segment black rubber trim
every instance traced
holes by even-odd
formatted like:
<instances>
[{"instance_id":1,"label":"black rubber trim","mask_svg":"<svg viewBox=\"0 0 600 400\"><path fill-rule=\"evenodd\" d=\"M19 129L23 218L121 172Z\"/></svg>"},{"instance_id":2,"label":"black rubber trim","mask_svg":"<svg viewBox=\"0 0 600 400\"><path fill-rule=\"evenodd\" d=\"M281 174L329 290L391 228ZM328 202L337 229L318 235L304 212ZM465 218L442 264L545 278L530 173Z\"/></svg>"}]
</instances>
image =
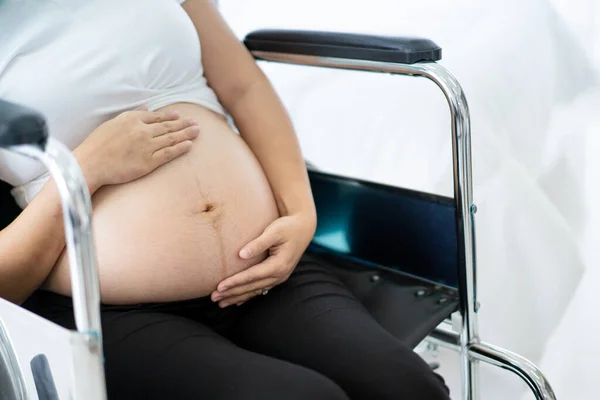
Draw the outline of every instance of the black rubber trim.
<instances>
[{"instance_id":1,"label":"black rubber trim","mask_svg":"<svg viewBox=\"0 0 600 400\"><path fill-rule=\"evenodd\" d=\"M43 144L47 139L48 135L45 118L38 112L32 109L13 103L5 101L0 99L0 148L18 145L33 144Z\"/></svg>"},{"instance_id":2,"label":"black rubber trim","mask_svg":"<svg viewBox=\"0 0 600 400\"><path fill-rule=\"evenodd\" d=\"M402 37L333 32L288 30L259 30L251 33L246 36L244 43L250 51L257 51L349 59L409 64L428 61L441 61L441 48L431 40L417 37Z\"/></svg>"},{"instance_id":3,"label":"black rubber trim","mask_svg":"<svg viewBox=\"0 0 600 400\"><path fill-rule=\"evenodd\" d=\"M39 354L31 360L30 364L38 398L40 400L59 400L59 398L52 372L47 357L43 354Z\"/></svg>"}]
</instances>

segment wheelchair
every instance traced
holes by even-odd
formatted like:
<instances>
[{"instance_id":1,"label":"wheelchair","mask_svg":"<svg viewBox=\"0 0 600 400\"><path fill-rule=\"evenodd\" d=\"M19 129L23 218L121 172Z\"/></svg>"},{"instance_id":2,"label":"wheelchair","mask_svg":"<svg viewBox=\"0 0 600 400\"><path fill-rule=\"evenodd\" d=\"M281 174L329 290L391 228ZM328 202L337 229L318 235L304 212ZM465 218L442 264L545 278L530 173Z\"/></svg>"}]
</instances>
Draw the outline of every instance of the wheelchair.
<instances>
[{"instance_id":1,"label":"wheelchair","mask_svg":"<svg viewBox=\"0 0 600 400\"><path fill-rule=\"evenodd\" d=\"M475 207L472 192L470 117L466 98L457 79L439 63L442 49L428 39L305 31L261 30L246 35L244 43L257 60L311 66L424 77L434 82L443 93L450 107L453 159L454 197L450 198L324 173L307 164L318 215L318 228L308 251L334 261L334 273L339 276L380 323L400 340L414 348L423 341L455 350L460 354L461 394L464 400L479 400L478 363L484 362L512 371L526 382L537 400L550 400L556 397L548 381L537 367L523 357L482 341L478 333L477 320L479 310L476 281ZM69 150L48 136L43 116L33 110L0 99L0 147L42 161L49 169L58 186L62 203L73 294L73 302L77 331L67 330L0 298L0 400L106 399L102 352L99 286L91 227L91 201L83 176ZM3 183L0 187L0 228L9 224L20 211L8 193L9 186Z\"/></svg>"}]
</instances>

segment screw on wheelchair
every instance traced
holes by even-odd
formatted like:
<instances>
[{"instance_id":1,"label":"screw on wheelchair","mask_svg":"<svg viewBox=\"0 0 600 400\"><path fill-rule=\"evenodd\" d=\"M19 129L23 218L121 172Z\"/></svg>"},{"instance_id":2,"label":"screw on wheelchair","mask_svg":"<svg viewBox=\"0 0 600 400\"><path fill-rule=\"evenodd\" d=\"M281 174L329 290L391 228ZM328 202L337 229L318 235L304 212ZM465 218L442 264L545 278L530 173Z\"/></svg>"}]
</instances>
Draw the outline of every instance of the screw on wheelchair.
<instances>
[{"instance_id":1,"label":"screw on wheelchair","mask_svg":"<svg viewBox=\"0 0 600 400\"><path fill-rule=\"evenodd\" d=\"M428 39L306 31L262 30L247 34L244 43L256 60L316 67L378 72L428 79L438 87L447 100L451 117L449 132L452 138L454 194L451 198L334 175L309 168L309 176L318 215L318 224L309 252L334 261L332 270L364 305L380 324L404 343L414 348L422 344L433 355L440 346L458 351L463 392L452 394L466 400L485 398L478 390L477 380L478 364L487 363L511 371L526 382L538 400L556 399L551 386L538 368L522 357L482 341L477 329L478 304L476 286L475 206L472 193L470 116L466 97L455 77L440 64L441 48ZM99 282L91 223L91 200L85 181L74 157L62 144L48 136L44 116L33 110L0 99L0 148L42 161L54 177L61 198L73 290L73 305L77 331L67 330L6 300L0 299L0 398L4 400L51 399L103 400L107 398L103 364ZM19 213L8 197L8 188L3 186L0 195L3 227Z\"/></svg>"}]
</instances>

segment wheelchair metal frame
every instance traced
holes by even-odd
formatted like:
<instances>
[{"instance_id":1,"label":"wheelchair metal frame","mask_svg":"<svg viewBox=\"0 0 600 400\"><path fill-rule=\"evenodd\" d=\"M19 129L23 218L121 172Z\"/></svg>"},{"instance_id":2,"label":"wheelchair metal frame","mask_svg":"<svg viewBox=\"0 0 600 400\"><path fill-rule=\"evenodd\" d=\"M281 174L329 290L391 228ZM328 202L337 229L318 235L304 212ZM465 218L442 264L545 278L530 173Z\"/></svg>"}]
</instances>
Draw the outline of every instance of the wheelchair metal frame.
<instances>
[{"instance_id":1,"label":"wheelchair metal frame","mask_svg":"<svg viewBox=\"0 0 600 400\"><path fill-rule=\"evenodd\" d=\"M557 399L548 381L539 369L528 360L516 354L481 341L478 330L477 319L479 304L477 297L476 270L475 215L477 208L473 202L470 123L470 113L465 95L459 82L446 68L435 62L424 62L413 64L405 64L283 53L264 51L252 51L253 56L258 60L300 65L424 77L434 82L443 93L450 107L453 157L454 194L456 218L456 227L459 251L459 309L461 320L459 333L442 326L438 327L427 340L433 343L458 351L460 356L462 384L461 389L464 400L479 400L478 373L478 362L482 361L508 370L516 374L526 382L537 399L543 400Z\"/></svg>"},{"instance_id":2,"label":"wheelchair metal frame","mask_svg":"<svg viewBox=\"0 0 600 400\"><path fill-rule=\"evenodd\" d=\"M49 170L55 182L61 199L65 229L66 245L69 260L74 314L77 329L71 340L73 346L77 348L74 367L78 374L73 386L73 399L106 400L106 394L103 359L100 311L100 292L92 227L92 204L86 181L76 160L68 148L53 138L49 137L41 143L8 147L8 150L41 161ZM14 357L9 359L13 369L19 366ZM22 375L17 378L22 383Z\"/></svg>"},{"instance_id":3,"label":"wheelchair metal frame","mask_svg":"<svg viewBox=\"0 0 600 400\"><path fill-rule=\"evenodd\" d=\"M4 360L11 384L11 386L8 390L16 397L14 400L27 400L27 386L24 380L21 366L14 351L14 347L10 338L5 329L3 322L0 319L0 360ZM0 394L2 394L1 389Z\"/></svg>"}]
</instances>

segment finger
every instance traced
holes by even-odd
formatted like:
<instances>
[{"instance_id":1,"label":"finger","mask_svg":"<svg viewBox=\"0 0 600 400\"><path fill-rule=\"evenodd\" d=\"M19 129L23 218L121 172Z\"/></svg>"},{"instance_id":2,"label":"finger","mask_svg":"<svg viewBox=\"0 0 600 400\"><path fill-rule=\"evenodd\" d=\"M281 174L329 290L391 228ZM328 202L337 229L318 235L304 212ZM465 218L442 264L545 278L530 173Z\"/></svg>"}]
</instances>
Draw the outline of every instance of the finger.
<instances>
[{"instance_id":1,"label":"finger","mask_svg":"<svg viewBox=\"0 0 600 400\"><path fill-rule=\"evenodd\" d=\"M218 303L220 308L224 308L229 306L233 304L236 304L247 301L257 296L262 294L262 289L258 290L238 296L231 298L229 298Z\"/></svg>"},{"instance_id":2,"label":"finger","mask_svg":"<svg viewBox=\"0 0 600 400\"><path fill-rule=\"evenodd\" d=\"M154 163L154 168L169 162L182 155L186 153L190 150L192 146L192 142L188 140L175 144L174 146L164 147L156 151L152 155L152 160Z\"/></svg>"},{"instance_id":3,"label":"finger","mask_svg":"<svg viewBox=\"0 0 600 400\"><path fill-rule=\"evenodd\" d=\"M156 152L163 148L171 147L185 141L190 141L194 139L198 136L199 132L199 128L196 126L192 126L180 131L166 134L160 136L153 139L152 143Z\"/></svg>"},{"instance_id":4,"label":"finger","mask_svg":"<svg viewBox=\"0 0 600 400\"><path fill-rule=\"evenodd\" d=\"M281 235L278 228L276 224L270 224L264 231L260 236L249 243L240 250L239 255L242 259L250 259L255 256L261 254L266 251L273 246L277 244L281 241Z\"/></svg>"},{"instance_id":5,"label":"finger","mask_svg":"<svg viewBox=\"0 0 600 400\"><path fill-rule=\"evenodd\" d=\"M258 290L265 290L265 288L269 288L275 286L277 283L277 279L273 277L269 277L269 278L258 280L249 284L233 287L226 291L222 292L215 291L211 294L211 298L213 302L224 300L233 297L242 295L246 293L252 292Z\"/></svg>"},{"instance_id":6,"label":"finger","mask_svg":"<svg viewBox=\"0 0 600 400\"><path fill-rule=\"evenodd\" d=\"M177 112L173 111L164 112L138 111L141 121L147 124L151 124L163 122L176 120L180 118L180 116Z\"/></svg>"},{"instance_id":7,"label":"finger","mask_svg":"<svg viewBox=\"0 0 600 400\"><path fill-rule=\"evenodd\" d=\"M148 107L146 105L143 105L138 107L137 108L133 110L135 111L148 111Z\"/></svg>"},{"instance_id":8,"label":"finger","mask_svg":"<svg viewBox=\"0 0 600 400\"><path fill-rule=\"evenodd\" d=\"M275 278L278 270L278 267L281 263L278 257L270 256L263 262L236 274L222 281L217 287L218 292L222 293L232 288L250 284L264 279Z\"/></svg>"},{"instance_id":9,"label":"finger","mask_svg":"<svg viewBox=\"0 0 600 400\"><path fill-rule=\"evenodd\" d=\"M180 119L172 121L166 121L150 125L152 126L151 130L153 137L159 137L169 133L181 131L189 127L197 127L197 122L192 120L186 119Z\"/></svg>"}]
</instances>

